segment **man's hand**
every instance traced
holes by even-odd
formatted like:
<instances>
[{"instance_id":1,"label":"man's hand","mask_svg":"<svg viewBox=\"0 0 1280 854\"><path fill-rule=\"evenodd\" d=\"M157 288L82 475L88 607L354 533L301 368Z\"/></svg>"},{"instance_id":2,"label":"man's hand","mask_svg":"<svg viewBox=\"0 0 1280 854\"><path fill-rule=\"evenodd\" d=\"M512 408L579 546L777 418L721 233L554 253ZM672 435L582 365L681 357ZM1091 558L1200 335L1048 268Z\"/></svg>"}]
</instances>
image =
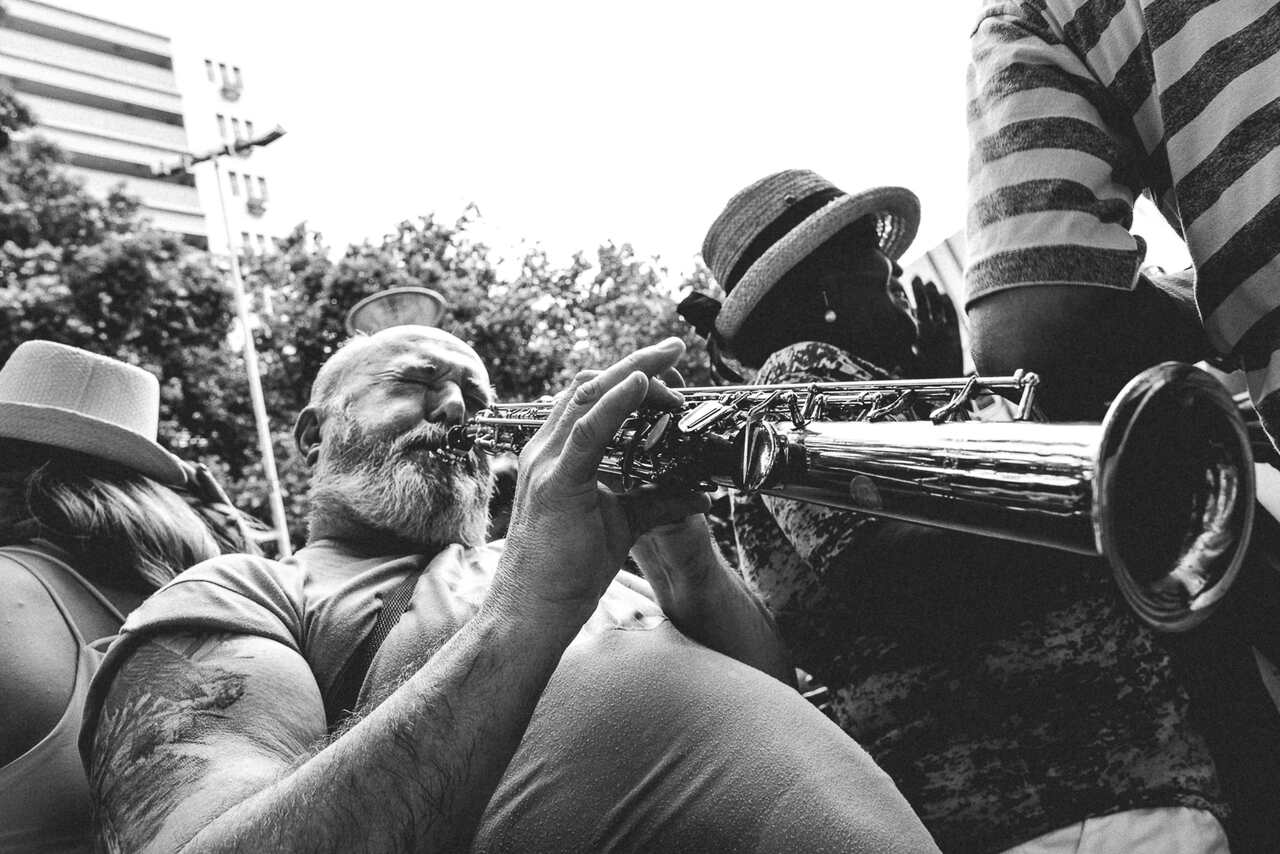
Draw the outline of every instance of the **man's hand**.
<instances>
[{"instance_id":1,"label":"man's hand","mask_svg":"<svg viewBox=\"0 0 1280 854\"><path fill-rule=\"evenodd\" d=\"M644 490L618 495L598 483L597 469L611 440L628 416L644 404L676 407L681 400L655 378L670 370L683 351L682 341L672 338L629 355L601 373L583 372L556 399L546 421L521 454L519 477L506 550L493 587L519 595L525 606L543 604L552 610L548 617L576 629L589 615L639 536L656 525L676 521L706 508L706 498L698 493Z\"/></svg>"},{"instance_id":2,"label":"man's hand","mask_svg":"<svg viewBox=\"0 0 1280 854\"><path fill-rule=\"evenodd\" d=\"M632 550L632 555L645 578L649 581L666 613L688 634L693 634L687 626L681 626L681 617L693 600L701 600L710 587L717 581L723 562L718 549L714 543L704 515L699 513L677 521L657 526L640 537ZM705 507L709 508L710 500L704 495Z\"/></svg>"},{"instance_id":3,"label":"man's hand","mask_svg":"<svg viewBox=\"0 0 1280 854\"><path fill-rule=\"evenodd\" d=\"M951 299L932 282L925 282L918 276L914 276L911 283L914 305L913 320L917 329L916 343L912 346L917 358L911 374L920 378L955 377L963 372L963 357L958 317Z\"/></svg>"},{"instance_id":4,"label":"man's hand","mask_svg":"<svg viewBox=\"0 0 1280 854\"><path fill-rule=\"evenodd\" d=\"M681 632L708 647L745 663L773 676L791 687L795 687L795 673L771 615L738 573L727 564L713 540L704 515L700 513L679 521L658 526L640 538L632 553L645 578L650 584L664 613Z\"/></svg>"}]
</instances>

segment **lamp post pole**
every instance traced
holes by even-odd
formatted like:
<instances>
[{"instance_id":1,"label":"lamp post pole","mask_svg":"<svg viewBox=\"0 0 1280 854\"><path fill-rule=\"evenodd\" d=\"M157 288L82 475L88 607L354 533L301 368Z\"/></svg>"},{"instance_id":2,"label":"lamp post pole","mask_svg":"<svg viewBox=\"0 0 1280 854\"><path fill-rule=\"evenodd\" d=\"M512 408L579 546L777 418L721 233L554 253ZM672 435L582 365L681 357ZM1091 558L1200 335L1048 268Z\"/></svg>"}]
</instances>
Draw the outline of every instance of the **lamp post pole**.
<instances>
[{"instance_id":1,"label":"lamp post pole","mask_svg":"<svg viewBox=\"0 0 1280 854\"><path fill-rule=\"evenodd\" d=\"M287 557L292 553L281 488L276 466L255 344L250 323L250 313L237 253L233 247L231 227L224 198L219 158L268 145L284 135L285 129L278 127L256 138L236 141L200 155L184 157L179 165L158 168L153 171L161 177L187 172L196 164L207 161L212 164L223 228L230 262L229 267L236 314L241 329L242 349L261 458L269 492L269 501L279 557Z\"/></svg>"}]
</instances>

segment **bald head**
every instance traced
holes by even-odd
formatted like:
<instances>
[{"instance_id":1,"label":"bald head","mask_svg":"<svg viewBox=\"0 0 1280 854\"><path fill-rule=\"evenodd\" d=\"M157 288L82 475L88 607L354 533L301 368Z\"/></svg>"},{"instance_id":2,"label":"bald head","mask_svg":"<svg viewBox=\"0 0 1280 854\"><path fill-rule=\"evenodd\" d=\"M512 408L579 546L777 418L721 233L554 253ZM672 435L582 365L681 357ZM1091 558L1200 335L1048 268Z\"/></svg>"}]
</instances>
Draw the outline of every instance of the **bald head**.
<instances>
[{"instance_id":1,"label":"bald head","mask_svg":"<svg viewBox=\"0 0 1280 854\"><path fill-rule=\"evenodd\" d=\"M358 369L377 363L386 362L408 353L438 348L443 352L474 362L487 380L487 373L478 354L463 340L440 328L414 325L399 325L385 328L372 335L358 335L345 342L321 367L312 386L309 405L326 415L336 406L340 407L345 396L358 381L357 375Z\"/></svg>"}]
</instances>

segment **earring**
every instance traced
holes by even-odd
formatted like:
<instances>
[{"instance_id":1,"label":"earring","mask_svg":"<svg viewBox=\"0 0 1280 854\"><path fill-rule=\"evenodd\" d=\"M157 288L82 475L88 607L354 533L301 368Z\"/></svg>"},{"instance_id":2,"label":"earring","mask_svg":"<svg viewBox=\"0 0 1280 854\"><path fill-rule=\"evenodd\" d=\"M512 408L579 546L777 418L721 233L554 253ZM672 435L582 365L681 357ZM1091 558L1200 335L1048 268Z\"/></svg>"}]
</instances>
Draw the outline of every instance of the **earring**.
<instances>
[{"instance_id":1,"label":"earring","mask_svg":"<svg viewBox=\"0 0 1280 854\"><path fill-rule=\"evenodd\" d=\"M834 323L837 319L837 314L830 306L827 293L824 289L823 294L824 305L826 305L826 310L824 314L824 321L829 324Z\"/></svg>"}]
</instances>

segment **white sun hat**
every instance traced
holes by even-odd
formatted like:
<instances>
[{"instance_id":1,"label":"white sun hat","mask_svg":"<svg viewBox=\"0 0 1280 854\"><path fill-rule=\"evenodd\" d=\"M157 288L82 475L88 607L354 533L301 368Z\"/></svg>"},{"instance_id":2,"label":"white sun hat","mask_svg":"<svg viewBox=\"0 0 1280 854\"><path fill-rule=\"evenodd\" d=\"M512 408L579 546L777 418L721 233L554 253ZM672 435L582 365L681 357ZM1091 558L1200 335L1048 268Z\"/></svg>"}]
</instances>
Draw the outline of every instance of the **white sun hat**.
<instances>
[{"instance_id":1,"label":"white sun hat","mask_svg":"<svg viewBox=\"0 0 1280 854\"><path fill-rule=\"evenodd\" d=\"M165 483L179 485L186 480L181 462L157 443L159 412L159 382L149 371L77 348L48 341L27 341L17 347L0 370L0 437L51 445L118 463Z\"/></svg>"}]
</instances>

